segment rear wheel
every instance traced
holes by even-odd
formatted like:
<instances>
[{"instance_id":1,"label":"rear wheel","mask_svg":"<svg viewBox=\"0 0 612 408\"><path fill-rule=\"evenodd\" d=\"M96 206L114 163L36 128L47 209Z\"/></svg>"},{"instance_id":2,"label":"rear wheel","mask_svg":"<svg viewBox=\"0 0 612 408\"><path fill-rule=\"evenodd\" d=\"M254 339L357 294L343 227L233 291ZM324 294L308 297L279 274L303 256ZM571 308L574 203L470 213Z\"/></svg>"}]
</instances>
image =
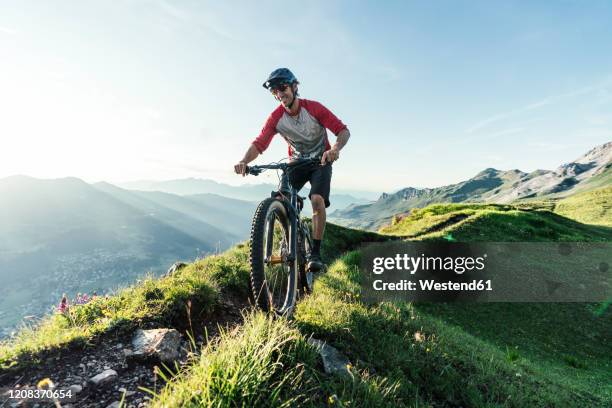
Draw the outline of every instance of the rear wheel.
<instances>
[{"instance_id":1,"label":"rear wheel","mask_svg":"<svg viewBox=\"0 0 612 408\"><path fill-rule=\"evenodd\" d=\"M297 284L297 259L290 261L289 228L289 219L285 207L281 201L275 198L268 198L260 203L254 217L251 232L251 251L250 255L251 273L251 286L256 305L264 311L287 315L291 314L295 305Z\"/></svg>"}]
</instances>

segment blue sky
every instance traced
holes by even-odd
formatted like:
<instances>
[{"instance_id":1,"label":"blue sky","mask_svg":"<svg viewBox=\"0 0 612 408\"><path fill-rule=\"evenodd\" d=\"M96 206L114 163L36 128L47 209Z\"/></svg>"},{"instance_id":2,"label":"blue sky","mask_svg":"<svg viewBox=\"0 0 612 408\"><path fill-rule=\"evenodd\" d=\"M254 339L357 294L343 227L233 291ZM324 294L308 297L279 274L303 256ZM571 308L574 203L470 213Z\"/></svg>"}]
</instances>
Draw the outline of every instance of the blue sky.
<instances>
[{"instance_id":1,"label":"blue sky","mask_svg":"<svg viewBox=\"0 0 612 408\"><path fill-rule=\"evenodd\" d=\"M432 187L463 181L486 167L531 171L539 168L552 169L612 139L612 2L600 1L494 1L368 2L346 1L308 2L184 2L133 0L129 1L3 1L0 5L0 113L0 177L21 173L44 178L75 176L91 182L199 177L232 183L272 181L264 178L243 180L230 172L233 164L239 160L277 102L260 86L270 71L279 66L289 66L299 78L301 96L323 102L347 124L353 135L334 169L334 187L390 191L407 186ZM286 146L279 136L258 162L274 161L286 156Z\"/></svg>"}]
</instances>

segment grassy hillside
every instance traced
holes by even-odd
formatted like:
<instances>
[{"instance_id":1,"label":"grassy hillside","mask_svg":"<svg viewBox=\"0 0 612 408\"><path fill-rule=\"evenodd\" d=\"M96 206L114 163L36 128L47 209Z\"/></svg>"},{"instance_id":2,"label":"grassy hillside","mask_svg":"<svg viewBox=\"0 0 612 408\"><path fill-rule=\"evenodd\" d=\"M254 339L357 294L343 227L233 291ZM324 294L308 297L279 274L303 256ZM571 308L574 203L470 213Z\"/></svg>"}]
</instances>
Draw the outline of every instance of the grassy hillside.
<instances>
[{"instance_id":1,"label":"grassy hillside","mask_svg":"<svg viewBox=\"0 0 612 408\"><path fill-rule=\"evenodd\" d=\"M610 369L611 346L604 341L612 318L611 314L598 315L592 305L516 305L510 304L478 305L383 303L369 307L359 302L359 252L350 252L339 259L315 284L315 292L299 304L294 321L278 320L272 321L259 314L247 316L245 325L237 332L224 334L218 341L206 348L191 369L182 373L157 396L153 406L296 406L392 407L455 406L561 407L584 406L607 406L612 400L612 388L606 379ZM314 350L305 343L310 335L327 341L347 355L351 362L350 377L324 375ZM580 320L580 325L568 324Z\"/></svg>"},{"instance_id":2,"label":"grassy hillside","mask_svg":"<svg viewBox=\"0 0 612 408\"><path fill-rule=\"evenodd\" d=\"M604 305L578 304L504 304L382 303L369 306L360 302L359 251L347 252L367 240L384 240L385 236L328 225L323 255L335 260L327 273L317 279L314 292L299 303L294 320L271 319L258 312L247 312L242 327L223 333L203 348L191 365L174 374L167 386L155 394L153 406L236 406L283 407L298 406L389 407L490 407L603 407L612 405L610 328L612 324L612 313ZM247 296L247 246L239 246L222 255L198 261L170 277L149 280L108 299L87 306L75 325L53 316L39 329L23 332L15 341L0 348L0 363L21 364L38 351L105 334L114 327L131 329L149 320L180 327L188 300L196 300L198 313L209 314L223 295L231 293ZM612 228L582 224L536 206L519 208L509 205L444 204L417 210L383 231L388 234L420 239L472 241L612 241ZM326 341L349 357L351 376L325 375L319 357L307 341L310 335Z\"/></svg>"},{"instance_id":3,"label":"grassy hillside","mask_svg":"<svg viewBox=\"0 0 612 408\"><path fill-rule=\"evenodd\" d=\"M585 185L576 190L579 191L596 188L608 186L612 185L612 163L607 165L605 170L601 173L593 177L585 183Z\"/></svg>"},{"instance_id":4,"label":"grassy hillside","mask_svg":"<svg viewBox=\"0 0 612 408\"><path fill-rule=\"evenodd\" d=\"M47 315L37 326L24 326L13 339L0 343L0 368L22 365L37 360L39 353L59 348L83 346L93 338L118 329L126 332L148 324L163 325L185 329L187 324L186 309L189 301L193 320L200 320L213 313L222 296L229 295L247 301L250 294L248 264L249 246L242 243L220 255L207 257L190 264L171 275L159 278L149 277L121 290L117 294L106 299L101 297L83 306L76 307L68 316L57 314ZM323 249L323 255L331 259L348 250L357 247L362 241L377 241L389 239L370 232L351 230L329 224L327 231L327 244Z\"/></svg>"},{"instance_id":5,"label":"grassy hillside","mask_svg":"<svg viewBox=\"0 0 612 408\"><path fill-rule=\"evenodd\" d=\"M568 195L575 194L601 188L604 187L608 187L612 185L612 163L608 163L602 172L590 178L582 183L580 183L575 187L565 192L554 194L549 195L549 197L567 197Z\"/></svg>"},{"instance_id":6,"label":"grassy hillside","mask_svg":"<svg viewBox=\"0 0 612 408\"><path fill-rule=\"evenodd\" d=\"M408 215L379 230L380 233L415 239L446 239L470 242L483 241L497 242L518 241L605 241L612 240L612 228L604 226L586 225L541 208L538 204L517 206L513 205L481 204L435 204L422 209L415 209ZM590 211L584 206L577 206L575 212L579 214L585 214Z\"/></svg>"},{"instance_id":7,"label":"grassy hillside","mask_svg":"<svg viewBox=\"0 0 612 408\"><path fill-rule=\"evenodd\" d=\"M489 202L489 197L502 191L510 190L524 177L529 175L518 170L501 171L489 167L468 180L455 184L434 188L417 189L409 187L398 191L392 194L384 194L375 202L363 205L355 205L330 214L330 219L335 220L343 225L369 229L376 229L391 221L394 214L402 213L411 208L421 208L434 203L452 203L468 201L477 202Z\"/></svg>"},{"instance_id":8,"label":"grassy hillside","mask_svg":"<svg viewBox=\"0 0 612 408\"><path fill-rule=\"evenodd\" d=\"M265 323L260 315L249 317L243 329L204 351L194 369L181 375L158 396L155 406L169 406L206 404L264 406L291 406L298 403L305 406L493 406L534 407L608 406L612 401L612 387L607 379L612 366L610 359L612 348L606 340L612 320L611 311L599 305L581 304L396 304L386 303L370 306L359 303L359 252L350 252L341 257L316 283L315 292L300 303L293 322ZM578 240L610 240L610 229L583 225L546 211L503 206L445 205L429 207L403 221L404 231L424 239L438 239L451 236L458 240L491 240L503 236L508 240ZM350 378L330 377L322 374L320 365L305 341L310 335L326 340L347 355L352 363ZM252 350L254 341L262 346ZM341 230L349 237L351 230Z\"/></svg>"},{"instance_id":9,"label":"grassy hillside","mask_svg":"<svg viewBox=\"0 0 612 408\"><path fill-rule=\"evenodd\" d=\"M218 256L211 256L193 263L173 274L162 278L148 278L122 290L107 299L100 297L85 305L74 308L68 315L54 314L46 316L36 327L24 326L14 338L0 344L0 368L5 369L14 366L22 366L36 361L43 352L65 347L77 348L82 347L93 338L112 331L129 331L149 323L184 328L187 323L186 306L191 301L191 313L194 318L200 318L213 313L222 293L229 291L244 298L248 297L248 248L242 244Z\"/></svg>"},{"instance_id":10,"label":"grassy hillside","mask_svg":"<svg viewBox=\"0 0 612 408\"><path fill-rule=\"evenodd\" d=\"M359 303L358 268L359 253L352 253L341 259L329 273L317 282L314 295L301 304L296 319L302 330L324 338L349 354L351 361L360 361L358 368L400 385L389 397L387 405L391 406L400 400L408 406L425 401L425 405L470 406L504 405L509 406L604 406L612 400L612 387L606 379L612 366L609 358L612 348L605 340L612 322L612 314L597 315L593 306L581 304L558 305L548 304L391 304L385 303L368 307Z\"/></svg>"},{"instance_id":11,"label":"grassy hillside","mask_svg":"<svg viewBox=\"0 0 612 408\"><path fill-rule=\"evenodd\" d=\"M588 224L595 224L612 227L612 180L610 180L610 184L606 187L573 195L557 202L554 209L555 213Z\"/></svg>"}]
</instances>

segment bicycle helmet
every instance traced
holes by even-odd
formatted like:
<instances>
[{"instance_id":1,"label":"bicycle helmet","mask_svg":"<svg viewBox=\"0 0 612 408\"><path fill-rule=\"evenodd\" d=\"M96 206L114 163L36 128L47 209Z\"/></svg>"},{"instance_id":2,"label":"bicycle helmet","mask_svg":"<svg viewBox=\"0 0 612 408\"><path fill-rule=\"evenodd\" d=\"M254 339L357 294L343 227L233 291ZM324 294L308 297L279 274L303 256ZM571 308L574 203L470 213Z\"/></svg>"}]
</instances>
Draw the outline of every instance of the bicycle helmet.
<instances>
[{"instance_id":1,"label":"bicycle helmet","mask_svg":"<svg viewBox=\"0 0 612 408\"><path fill-rule=\"evenodd\" d=\"M275 86L280 84L285 83L289 84L298 83L297 79L291 71L287 68L278 68L271 73L268 78L263 84L263 88L269 89Z\"/></svg>"}]
</instances>

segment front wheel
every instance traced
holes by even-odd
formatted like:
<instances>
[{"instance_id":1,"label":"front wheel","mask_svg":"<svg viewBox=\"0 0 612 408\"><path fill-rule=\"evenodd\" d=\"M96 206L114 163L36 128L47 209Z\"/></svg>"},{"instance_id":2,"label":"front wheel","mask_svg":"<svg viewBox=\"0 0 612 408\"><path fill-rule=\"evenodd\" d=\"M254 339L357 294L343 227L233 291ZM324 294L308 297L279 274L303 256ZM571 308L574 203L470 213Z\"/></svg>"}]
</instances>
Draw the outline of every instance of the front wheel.
<instances>
[{"instance_id":1,"label":"front wheel","mask_svg":"<svg viewBox=\"0 0 612 408\"><path fill-rule=\"evenodd\" d=\"M278 198L268 198L260 203L257 209L253 220L251 232L251 250L250 254L251 274L251 286L256 306L267 312L273 312L283 315L290 315L293 311L296 301L297 279L297 257L291 261L289 231L290 221L284 205Z\"/></svg>"}]
</instances>

